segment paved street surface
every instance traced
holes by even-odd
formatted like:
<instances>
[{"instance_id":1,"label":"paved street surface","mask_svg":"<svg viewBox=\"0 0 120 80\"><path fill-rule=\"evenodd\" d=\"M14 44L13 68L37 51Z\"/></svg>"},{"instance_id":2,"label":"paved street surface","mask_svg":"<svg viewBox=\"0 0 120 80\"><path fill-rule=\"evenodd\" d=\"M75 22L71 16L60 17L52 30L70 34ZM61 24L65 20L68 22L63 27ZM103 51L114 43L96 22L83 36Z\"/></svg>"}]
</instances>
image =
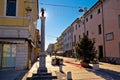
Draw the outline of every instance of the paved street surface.
<instances>
[{"instance_id":1,"label":"paved street surface","mask_svg":"<svg viewBox=\"0 0 120 80\"><path fill-rule=\"evenodd\" d=\"M84 68L80 66L80 62L78 61L76 61L76 59L64 57L62 57L64 60L64 65L62 67L62 71L60 71L60 66L55 66L51 65L51 58L52 57L48 56L46 58L46 66L48 70L49 73L52 73L53 76L57 76L58 79L56 80L67 80L68 74L72 79L73 80L120 80L120 65L116 65L105 63L100 62L100 70L96 70ZM0 70L0 80L26 80L28 76L29 77L32 77L33 74L37 73L37 70L39 66L39 62L37 61L28 72L25 70L19 71L21 70Z\"/></svg>"},{"instance_id":2,"label":"paved street surface","mask_svg":"<svg viewBox=\"0 0 120 80\"><path fill-rule=\"evenodd\" d=\"M80 66L79 63L81 62L77 61L75 60L77 59L70 58L62 57L64 60L64 65L62 67L62 71L60 71L60 67L59 66L55 66L51 65L51 58L52 57L48 56L46 58L46 65L49 73L50 72L51 72L53 76L57 76L58 79L56 80L67 80L68 73L71 73L71 76L72 80L120 80L120 65L116 65L104 63L100 63L100 70L87 69ZM37 73L37 70L39 66L39 64L38 66L39 62L36 62L31 69L23 78L23 80L26 80L26 77L32 77L33 72L34 73Z\"/></svg>"}]
</instances>

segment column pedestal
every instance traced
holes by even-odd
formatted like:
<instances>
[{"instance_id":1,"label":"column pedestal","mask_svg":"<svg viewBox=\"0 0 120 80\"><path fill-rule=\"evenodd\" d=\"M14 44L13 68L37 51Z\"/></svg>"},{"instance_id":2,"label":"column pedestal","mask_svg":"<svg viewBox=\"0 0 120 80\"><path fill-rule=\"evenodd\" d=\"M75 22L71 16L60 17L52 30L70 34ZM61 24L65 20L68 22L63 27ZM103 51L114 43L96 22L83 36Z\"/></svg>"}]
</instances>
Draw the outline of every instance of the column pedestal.
<instances>
[{"instance_id":1,"label":"column pedestal","mask_svg":"<svg viewBox=\"0 0 120 80\"><path fill-rule=\"evenodd\" d=\"M47 72L46 63L46 57L45 52L41 52L40 56L39 59L40 57L39 62L39 67L38 71L39 73L42 72Z\"/></svg>"}]
</instances>

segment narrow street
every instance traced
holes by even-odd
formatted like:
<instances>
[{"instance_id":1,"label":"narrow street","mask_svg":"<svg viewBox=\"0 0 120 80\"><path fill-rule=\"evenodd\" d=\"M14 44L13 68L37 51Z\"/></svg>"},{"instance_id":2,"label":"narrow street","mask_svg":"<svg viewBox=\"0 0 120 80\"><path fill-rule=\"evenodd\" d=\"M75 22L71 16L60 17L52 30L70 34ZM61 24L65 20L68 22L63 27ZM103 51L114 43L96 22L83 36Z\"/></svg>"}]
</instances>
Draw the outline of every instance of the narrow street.
<instances>
[{"instance_id":1,"label":"narrow street","mask_svg":"<svg viewBox=\"0 0 120 80\"><path fill-rule=\"evenodd\" d=\"M52 57L48 56L46 58L46 66L48 70L49 73L52 73L52 76L57 76L57 80L63 80L67 79L68 73L68 72L71 73L71 76L73 80L119 80L120 78L120 68L119 70L120 65L116 65L105 63L101 63L100 61L100 70L95 70L81 67L79 64L78 66L79 62L80 61L76 61L76 59L64 57L60 57L64 59L64 62L62 68L62 73L60 70L60 66L55 66L51 65L51 58ZM36 62L31 69L27 74L26 77L30 77L31 76L32 78L32 74L37 72L39 62ZM25 80L25 76L24 79L22 80ZM109 67L110 66L112 67Z\"/></svg>"}]
</instances>

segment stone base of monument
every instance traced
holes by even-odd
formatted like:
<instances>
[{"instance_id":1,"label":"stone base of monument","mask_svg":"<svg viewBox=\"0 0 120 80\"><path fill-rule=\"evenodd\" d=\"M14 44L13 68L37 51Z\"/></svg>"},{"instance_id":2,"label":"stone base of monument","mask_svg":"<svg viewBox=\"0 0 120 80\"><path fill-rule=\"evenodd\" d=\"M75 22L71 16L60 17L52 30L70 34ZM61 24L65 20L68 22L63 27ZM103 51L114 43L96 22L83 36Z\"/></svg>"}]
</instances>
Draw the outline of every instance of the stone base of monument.
<instances>
[{"instance_id":1,"label":"stone base of monument","mask_svg":"<svg viewBox=\"0 0 120 80\"><path fill-rule=\"evenodd\" d=\"M33 74L33 76L29 78L26 79L28 80L50 80L57 79L57 76L52 76L52 73L42 72L38 74Z\"/></svg>"},{"instance_id":2,"label":"stone base of monument","mask_svg":"<svg viewBox=\"0 0 120 80\"><path fill-rule=\"evenodd\" d=\"M42 68L41 66L40 68L38 68L37 72L38 74L42 72L47 72L47 68L45 67Z\"/></svg>"}]
</instances>

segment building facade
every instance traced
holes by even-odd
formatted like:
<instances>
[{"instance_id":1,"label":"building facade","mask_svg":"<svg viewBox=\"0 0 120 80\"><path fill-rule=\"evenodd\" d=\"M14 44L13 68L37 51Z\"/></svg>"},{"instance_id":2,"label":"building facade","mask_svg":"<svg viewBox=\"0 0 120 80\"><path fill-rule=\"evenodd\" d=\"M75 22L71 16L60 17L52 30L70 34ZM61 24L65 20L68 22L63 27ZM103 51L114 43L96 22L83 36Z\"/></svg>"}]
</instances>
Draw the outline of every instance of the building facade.
<instances>
[{"instance_id":1,"label":"building facade","mask_svg":"<svg viewBox=\"0 0 120 80\"><path fill-rule=\"evenodd\" d=\"M36 29L36 34L35 32L36 36L36 56L39 57L40 51L40 36L39 31L40 30Z\"/></svg>"},{"instance_id":2,"label":"building facade","mask_svg":"<svg viewBox=\"0 0 120 80\"><path fill-rule=\"evenodd\" d=\"M38 18L38 0L1 0L0 3L1 7L0 8L0 68L8 68L21 69L30 68L32 63L34 60L36 56L35 56L36 38L35 34L36 24L37 24L36 22Z\"/></svg>"},{"instance_id":3,"label":"building facade","mask_svg":"<svg viewBox=\"0 0 120 80\"><path fill-rule=\"evenodd\" d=\"M91 7L87 12L85 12L83 16L76 20L73 24L74 29L73 34L73 42L76 43L81 37L82 39L83 33L87 35L88 35L88 37L94 41L95 41L95 47L97 51L97 56L99 56L99 59L105 61L113 63L120 63L120 37L119 39L118 35L120 32L120 10L118 6L119 4L120 6L120 1L118 0L99 0L96 4Z\"/></svg>"},{"instance_id":4,"label":"building facade","mask_svg":"<svg viewBox=\"0 0 120 80\"><path fill-rule=\"evenodd\" d=\"M61 34L57 39L58 48L57 52L59 55L63 55L64 51L63 53L64 49L63 51L63 35Z\"/></svg>"},{"instance_id":5,"label":"building facade","mask_svg":"<svg viewBox=\"0 0 120 80\"><path fill-rule=\"evenodd\" d=\"M73 56L72 51L73 53L72 42L73 32L73 28L74 27L70 26L68 27L64 30L62 34L63 36L63 48L64 56L72 57Z\"/></svg>"},{"instance_id":6,"label":"building facade","mask_svg":"<svg viewBox=\"0 0 120 80\"><path fill-rule=\"evenodd\" d=\"M58 50L58 43L56 43L58 42L54 43L54 52L57 52Z\"/></svg>"},{"instance_id":7,"label":"building facade","mask_svg":"<svg viewBox=\"0 0 120 80\"><path fill-rule=\"evenodd\" d=\"M51 55L54 53L54 44L49 44L47 49L47 53Z\"/></svg>"}]
</instances>

